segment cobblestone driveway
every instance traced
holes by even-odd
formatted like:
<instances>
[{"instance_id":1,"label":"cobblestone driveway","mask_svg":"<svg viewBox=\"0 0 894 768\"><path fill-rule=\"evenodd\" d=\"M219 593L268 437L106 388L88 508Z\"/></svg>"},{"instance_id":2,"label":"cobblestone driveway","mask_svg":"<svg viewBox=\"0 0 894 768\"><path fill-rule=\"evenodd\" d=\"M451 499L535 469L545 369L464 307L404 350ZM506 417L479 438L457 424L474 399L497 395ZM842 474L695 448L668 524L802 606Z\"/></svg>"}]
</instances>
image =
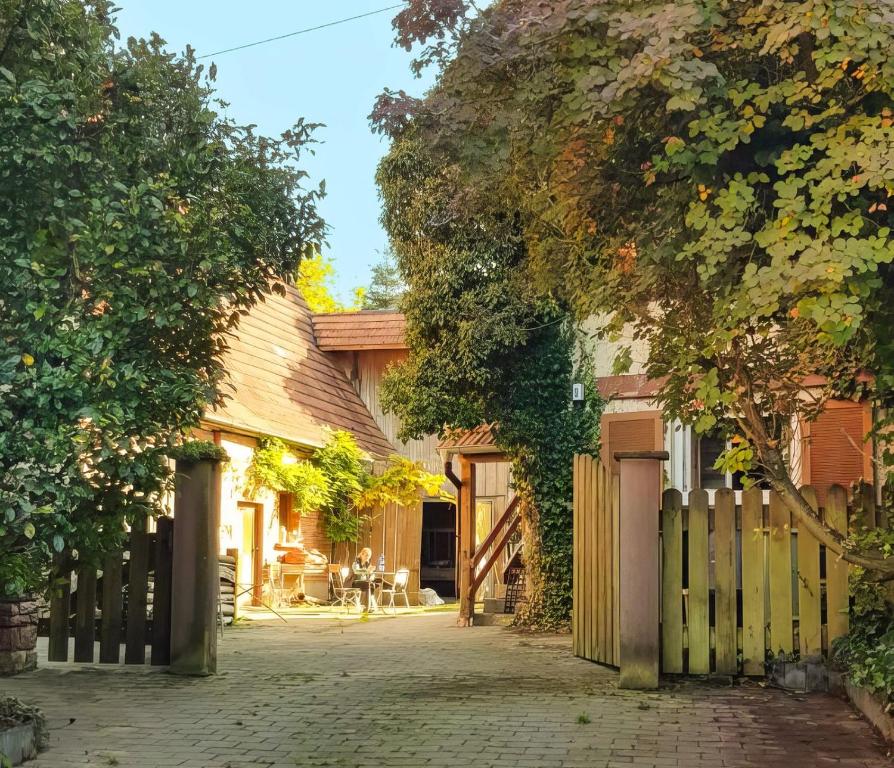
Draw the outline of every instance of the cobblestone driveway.
<instances>
[{"instance_id":1,"label":"cobblestone driveway","mask_svg":"<svg viewBox=\"0 0 894 768\"><path fill-rule=\"evenodd\" d=\"M889 766L879 741L845 704L826 696L801 697L756 687L720 688L687 685L649 695L617 691L614 673L571 657L569 637L523 636L500 628L456 629L450 613L357 623L327 620L238 628L228 631L220 656L221 675L211 679L187 680L140 668L77 668L72 665L47 665L32 675L0 683L1 689L43 706L52 727L51 750L31 765L35 768L61 768L70 766L199 767L283 766L388 768L392 766L495 766L539 768L661 766L684 768L747 766L798 768Z\"/></svg>"}]
</instances>

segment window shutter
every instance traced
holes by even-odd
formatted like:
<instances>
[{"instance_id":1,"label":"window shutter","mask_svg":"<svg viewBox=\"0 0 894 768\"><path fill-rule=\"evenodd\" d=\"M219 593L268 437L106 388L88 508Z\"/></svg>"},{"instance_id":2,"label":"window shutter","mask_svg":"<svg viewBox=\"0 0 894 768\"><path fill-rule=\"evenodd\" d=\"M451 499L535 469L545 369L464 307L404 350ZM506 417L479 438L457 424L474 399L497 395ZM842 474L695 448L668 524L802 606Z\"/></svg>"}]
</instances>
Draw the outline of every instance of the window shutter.
<instances>
[{"instance_id":1,"label":"window shutter","mask_svg":"<svg viewBox=\"0 0 894 768\"><path fill-rule=\"evenodd\" d=\"M663 450L663 429L659 412L649 411L620 414L610 414L603 417L602 432L602 460L616 475L620 470L619 462L613 458L616 452Z\"/></svg>"},{"instance_id":2,"label":"window shutter","mask_svg":"<svg viewBox=\"0 0 894 768\"><path fill-rule=\"evenodd\" d=\"M836 401L829 404L817 419L806 426L807 437L804 461L805 479L816 491L818 502L823 505L830 485L838 484L846 488L861 478L871 481L871 442L863 442L870 427L866 404Z\"/></svg>"}]
</instances>

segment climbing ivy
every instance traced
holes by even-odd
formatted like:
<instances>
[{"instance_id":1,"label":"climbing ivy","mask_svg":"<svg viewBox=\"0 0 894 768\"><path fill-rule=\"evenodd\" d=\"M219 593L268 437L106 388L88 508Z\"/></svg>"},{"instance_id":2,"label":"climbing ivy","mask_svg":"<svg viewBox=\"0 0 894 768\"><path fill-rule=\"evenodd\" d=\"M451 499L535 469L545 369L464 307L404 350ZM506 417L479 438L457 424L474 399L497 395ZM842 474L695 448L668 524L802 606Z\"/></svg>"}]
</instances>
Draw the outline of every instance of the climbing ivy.
<instances>
[{"instance_id":1,"label":"climbing ivy","mask_svg":"<svg viewBox=\"0 0 894 768\"><path fill-rule=\"evenodd\" d=\"M571 605L572 477L573 453L595 451L601 403L591 381L586 407L573 409L570 402L572 382L581 374L575 370L575 338L567 311L555 300L536 295L521 269L526 254L516 217L499 209L512 201L465 200L462 206L452 203L459 183L451 168L439 167L422 142L409 134L397 140L379 168L378 180L384 203L383 219L407 289L401 304L407 319L408 359L389 370L383 386L383 407L400 415L404 439L495 423L494 437L511 461L514 483L521 500L530 599L519 619L540 627L558 627L568 622Z\"/></svg>"},{"instance_id":2,"label":"climbing ivy","mask_svg":"<svg viewBox=\"0 0 894 768\"><path fill-rule=\"evenodd\" d=\"M894 705L894 607L887 602L884 587L867 579L865 571L860 568L854 568L850 578L851 604L848 634L833 643L833 660L846 671L850 680L855 684L883 697L889 705Z\"/></svg>"}]
</instances>

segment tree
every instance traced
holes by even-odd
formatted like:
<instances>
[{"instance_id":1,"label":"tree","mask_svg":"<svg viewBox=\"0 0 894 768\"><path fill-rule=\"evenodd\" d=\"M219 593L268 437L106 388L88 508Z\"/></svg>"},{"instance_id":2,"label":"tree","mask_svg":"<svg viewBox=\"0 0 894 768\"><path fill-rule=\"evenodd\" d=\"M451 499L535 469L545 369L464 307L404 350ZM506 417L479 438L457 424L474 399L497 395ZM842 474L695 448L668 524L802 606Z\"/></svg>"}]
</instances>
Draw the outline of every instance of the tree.
<instances>
[{"instance_id":1,"label":"tree","mask_svg":"<svg viewBox=\"0 0 894 768\"><path fill-rule=\"evenodd\" d=\"M605 314L607 334L629 321L650 350L646 373L663 384L658 398L667 413L706 431L719 426L737 439L723 461L729 470L759 466L802 524L835 553L885 579L894 577L891 541L847 539L826 525L791 481L791 446L795 426L816 417L830 398L872 396L886 404L891 379L892 214L887 204L894 191L894 65L890 57L894 28L887 3L876 0L831 0L808 7L779 0L659 3L501 0L475 17L464 4L418 1L397 17L398 41L406 46L433 40L421 58L441 64L440 80L423 101L386 91L373 114L381 128L399 137L410 130L425 143L439 168L458 177L454 201L509 199L528 253L520 267L544 294L563 298L580 315Z\"/></svg>"},{"instance_id":2,"label":"tree","mask_svg":"<svg viewBox=\"0 0 894 768\"><path fill-rule=\"evenodd\" d=\"M336 297L334 284L335 268L333 260L324 256L320 252L315 252L308 258L303 260L299 266L296 279L296 286L307 303L311 311L315 313L333 313L355 311L361 308L365 293L363 288L355 288L353 300L350 304L345 304Z\"/></svg>"},{"instance_id":3,"label":"tree","mask_svg":"<svg viewBox=\"0 0 894 768\"><path fill-rule=\"evenodd\" d=\"M411 132L396 141L380 166L377 178L384 204L383 221L408 288L401 305L407 320L408 359L389 370L383 386L383 406L401 416L403 439L496 423L495 439L511 463L515 489L520 498L530 597L521 620L544 628L565 625L571 606L572 518L572 461L574 453L595 451L600 401L592 384L586 409L572 409L570 399L572 383L580 373L574 366L575 340L566 313L558 302L533 292L519 267L525 261L525 247L515 218L472 200L454 206L458 180L438 166Z\"/></svg>"},{"instance_id":4,"label":"tree","mask_svg":"<svg viewBox=\"0 0 894 768\"><path fill-rule=\"evenodd\" d=\"M393 310L398 308L401 299L405 291L405 286L393 253L389 248L382 255L381 259L372 267L372 274L370 284L364 293L362 308L366 310Z\"/></svg>"},{"instance_id":5,"label":"tree","mask_svg":"<svg viewBox=\"0 0 894 768\"><path fill-rule=\"evenodd\" d=\"M0 415L0 592L15 594L44 585L45 569L52 555L87 560L120 543L125 522L135 523L158 511L170 477L165 457L184 432L197 425L204 409L220 400L225 373L221 363L228 336L248 309L297 268L300 258L322 240L325 228L316 211L317 191L302 189L305 175L295 164L314 127L302 122L278 139L265 138L218 115L213 98L213 67L206 75L189 49L182 57L167 53L159 36L117 47L110 3L100 0L87 4L71 0L0 0Z\"/></svg>"}]
</instances>

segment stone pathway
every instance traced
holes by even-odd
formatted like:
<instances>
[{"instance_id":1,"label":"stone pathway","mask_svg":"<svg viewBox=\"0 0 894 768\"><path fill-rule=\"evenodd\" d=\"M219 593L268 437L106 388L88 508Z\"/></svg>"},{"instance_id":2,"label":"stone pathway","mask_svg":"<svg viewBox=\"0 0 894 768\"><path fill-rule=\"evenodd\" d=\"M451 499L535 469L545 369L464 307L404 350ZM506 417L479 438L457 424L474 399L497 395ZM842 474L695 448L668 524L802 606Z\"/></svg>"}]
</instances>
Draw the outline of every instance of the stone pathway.
<instances>
[{"instance_id":1,"label":"stone pathway","mask_svg":"<svg viewBox=\"0 0 894 768\"><path fill-rule=\"evenodd\" d=\"M47 665L29 676L0 681L0 690L43 706L51 727L51 748L30 767L113 766L140 768L240 768L247 766L362 768L420 767L617 768L644 767L878 768L890 765L875 734L843 703L827 695L796 696L755 686L720 688L686 684L647 695L618 691L615 673L571 657L569 637L522 635L496 627L456 629L450 613L361 622L326 619L230 629L220 650L221 675L207 679L180 679L150 668Z\"/></svg>"}]
</instances>

